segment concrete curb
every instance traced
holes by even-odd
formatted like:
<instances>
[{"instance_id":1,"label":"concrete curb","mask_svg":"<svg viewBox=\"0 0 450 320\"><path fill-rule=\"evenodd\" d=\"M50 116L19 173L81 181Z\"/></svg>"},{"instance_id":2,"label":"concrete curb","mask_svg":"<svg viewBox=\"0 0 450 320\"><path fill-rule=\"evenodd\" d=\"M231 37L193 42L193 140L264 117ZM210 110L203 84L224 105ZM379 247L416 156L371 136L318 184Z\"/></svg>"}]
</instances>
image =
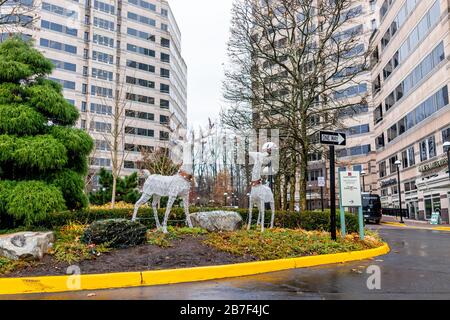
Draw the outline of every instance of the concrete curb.
<instances>
[{"instance_id":1,"label":"concrete curb","mask_svg":"<svg viewBox=\"0 0 450 320\"><path fill-rule=\"evenodd\" d=\"M137 272L102 274L73 276L56 276L21 278L0 278L0 295L62 292L73 291L109 289L145 286L149 286L191 282L246 276L298 268L303 268L330 264L334 264L367 259L386 254L390 251L389 245L385 244L378 248L368 250L342 253L325 255L266 261L203 267Z\"/></svg>"}]
</instances>

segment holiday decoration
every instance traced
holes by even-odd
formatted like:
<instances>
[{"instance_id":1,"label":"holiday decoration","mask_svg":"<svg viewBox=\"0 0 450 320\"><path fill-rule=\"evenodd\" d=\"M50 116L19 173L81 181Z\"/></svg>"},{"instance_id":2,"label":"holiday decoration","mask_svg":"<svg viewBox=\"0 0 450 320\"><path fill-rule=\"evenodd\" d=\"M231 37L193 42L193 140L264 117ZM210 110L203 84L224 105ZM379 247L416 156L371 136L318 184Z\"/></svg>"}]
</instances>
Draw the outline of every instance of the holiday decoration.
<instances>
[{"instance_id":1,"label":"holiday decoration","mask_svg":"<svg viewBox=\"0 0 450 320\"><path fill-rule=\"evenodd\" d=\"M173 133L176 138L171 140L175 146L183 144L183 162L177 174L171 176L153 175L147 170L142 170L146 180L143 189L143 193L141 197L135 205L132 221L135 221L140 206L148 202L153 195L152 206L155 220L158 230L162 229L163 233L167 233L167 224L169 215L174 202L178 196L183 199L183 204L185 211L186 219L186 223L191 229L193 226L190 218L189 209L189 196L191 185L194 181L192 158L192 151L191 146L195 143L202 140L206 137L211 134L213 127L210 122L209 132L205 135L202 134L199 139L195 139L191 142L186 142L186 140L179 140L180 135L177 128ZM169 197L162 226L161 225L157 213L157 207L162 196Z\"/></svg>"},{"instance_id":2,"label":"holiday decoration","mask_svg":"<svg viewBox=\"0 0 450 320\"><path fill-rule=\"evenodd\" d=\"M254 165L252 172L252 176L251 189L249 201L249 215L248 230L251 226L252 218L253 205L256 204L259 210L257 221L257 226L261 225L261 231L264 232L265 204L270 203L272 213L270 225L273 229L275 212L274 197L270 188L262 183L261 172L263 167L267 165L271 160L272 150L277 148L276 144L269 142L263 145L262 150L264 152L250 152L249 156L253 159Z\"/></svg>"}]
</instances>

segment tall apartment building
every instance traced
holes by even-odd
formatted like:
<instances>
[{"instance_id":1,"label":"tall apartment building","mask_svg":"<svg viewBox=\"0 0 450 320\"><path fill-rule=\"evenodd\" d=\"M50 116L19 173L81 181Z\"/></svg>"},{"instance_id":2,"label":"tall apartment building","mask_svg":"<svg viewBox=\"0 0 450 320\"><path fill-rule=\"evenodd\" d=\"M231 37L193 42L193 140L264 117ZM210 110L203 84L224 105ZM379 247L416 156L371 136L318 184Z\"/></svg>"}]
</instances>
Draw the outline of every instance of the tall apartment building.
<instances>
[{"instance_id":1,"label":"tall apartment building","mask_svg":"<svg viewBox=\"0 0 450 320\"><path fill-rule=\"evenodd\" d=\"M33 12L37 17L32 25L21 30L23 37L33 37L37 49L43 52L56 66L51 78L64 86L64 97L82 112L77 126L90 132L96 143L96 149L91 159L91 168L111 167L111 155L108 141L113 140L110 133L114 123L114 115L117 109L120 115L118 125L123 132L119 140L121 156L124 160L122 173L127 174L135 170L142 148L153 149L165 145L170 136L166 124L171 121L185 129L187 124L187 77L187 68L181 54L181 35L168 1L162 0L20 0L23 4L34 5L37 9ZM9 1L0 10L8 10L8 4L14 6L15 2ZM10 34L2 33L3 39ZM24 20L31 19L25 15Z\"/></svg>"},{"instance_id":2,"label":"tall apartment building","mask_svg":"<svg viewBox=\"0 0 450 320\"><path fill-rule=\"evenodd\" d=\"M347 145L343 148L337 148L336 156L338 171L345 171L350 170L362 172L365 176L364 181L364 191L377 192L378 188L376 177L376 157L372 134L373 127L372 98L371 92L372 88L372 80L370 71L359 73L352 83L347 84L334 98L338 100L345 99L350 103L357 103L364 96L365 102L360 105L340 111L341 123L345 129L341 130L347 134ZM358 43L354 48L362 55L370 49L370 40L376 29L378 21L376 11L376 1L363 1L359 0L352 3L348 9L352 17L341 32L357 34ZM329 162L320 157L311 157L309 164L309 196L310 208L315 209L321 208L321 193L318 184L318 176L326 177L327 181L325 192L325 208L329 203ZM364 57L360 57L359 65L364 63ZM355 67L359 63L355 59ZM336 187L339 187L336 180Z\"/></svg>"},{"instance_id":3,"label":"tall apartment building","mask_svg":"<svg viewBox=\"0 0 450 320\"><path fill-rule=\"evenodd\" d=\"M450 112L448 90L450 78L450 64L449 60L450 42L450 24L449 20L450 4L449 0L378 0L380 23L379 29L372 41L377 49L374 59L375 65L372 74L374 89L374 102L373 131L377 156L378 179L383 207L399 207L399 192L401 196L403 208L407 208L411 218L423 220L431 218L431 213L440 210L444 222L449 223L450 180L448 175L446 150L443 145L445 141L450 141ZM397 169L395 164L397 160L401 161L400 172L401 190L398 190Z\"/></svg>"}]
</instances>

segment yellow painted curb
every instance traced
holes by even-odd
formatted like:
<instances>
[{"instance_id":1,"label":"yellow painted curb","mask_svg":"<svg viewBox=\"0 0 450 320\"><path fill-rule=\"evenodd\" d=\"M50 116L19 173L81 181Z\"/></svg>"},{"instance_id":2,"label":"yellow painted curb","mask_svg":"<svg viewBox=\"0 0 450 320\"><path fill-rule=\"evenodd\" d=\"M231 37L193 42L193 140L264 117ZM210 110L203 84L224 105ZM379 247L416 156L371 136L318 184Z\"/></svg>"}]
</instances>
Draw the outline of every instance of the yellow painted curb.
<instances>
[{"instance_id":1,"label":"yellow painted curb","mask_svg":"<svg viewBox=\"0 0 450 320\"><path fill-rule=\"evenodd\" d=\"M402 227L406 227L404 228L409 227L405 224L394 222L382 222L382 224L386 225L395 226Z\"/></svg>"},{"instance_id":2,"label":"yellow painted curb","mask_svg":"<svg viewBox=\"0 0 450 320\"><path fill-rule=\"evenodd\" d=\"M433 230L442 231L450 231L450 227L434 227Z\"/></svg>"},{"instance_id":3,"label":"yellow painted curb","mask_svg":"<svg viewBox=\"0 0 450 320\"><path fill-rule=\"evenodd\" d=\"M80 275L78 288L73 286L77 284L76 276L54 276L27 278L0 278L0 295L14 294L48 293L71 291L94 290L170 284L210 280L244 276L300 268L362 260L386 254L390 251L389 246L385 244L378 248L368 250L334 254L267 261L225 265L190 268L137 272L120 273L89 275Z\"/></svg>"}]
</instances>

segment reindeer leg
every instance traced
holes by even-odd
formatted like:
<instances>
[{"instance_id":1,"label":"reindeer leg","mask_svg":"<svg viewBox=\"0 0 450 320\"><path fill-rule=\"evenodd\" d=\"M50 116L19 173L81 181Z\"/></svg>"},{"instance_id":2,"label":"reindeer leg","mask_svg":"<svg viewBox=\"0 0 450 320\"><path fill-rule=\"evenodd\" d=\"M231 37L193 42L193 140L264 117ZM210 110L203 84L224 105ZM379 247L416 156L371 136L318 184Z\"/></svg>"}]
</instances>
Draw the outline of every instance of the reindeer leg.
<instances>
[{"instance_id":1,"label":"reindeer leg","mask_svg":"<svg viewBox=\"0 0 450 320\"><path fill-rule=\"evenodd\" d=\"M270 228L273 229L274 225L275 209L275 205L273 201L270 204L272 213L271 220Z\"/></svg>"},{"instance_id":2,"label":"reindeer leg","mask_svg":"<svg viewBox=\"0 0 450 320\"><path fill-rule=\"evenodd\" d=\"M192 222L190 217L189 206L189 195L185 195L183 199L184 203L184 207L186 218L186 224L187 224L189 228L193 228Z\"/></svg>"},{"instance_id":3,"label":"reindeer leg","mask_svg":"<svg viewBox=\"0 0 450 320\"><path fill-rule=\"evenodd\" d=\"M135 221L139 208L149 200L151 196L147 194L143 193L145 194L142 194L141 198L136 202L133 215L132 217L132 221Z\"/></svg>"},{"instance_id":4,"label":"reindeer leg","mask_svg":"<svg viewBox=\"0 0 450 320\"><path fill-rule=\"evenodd\" d=\"M261 218L261 211L262 209L260 203L257 202L258 213L257 224L257 228L260 224Z\"/></svg>"},{"instance_id":5,"label":"reindeer leg","mask_svg":"<svg viewBox=\"0 0 450 320\"><path fill-rule=\"evenodd\" d=\"M265 217L265 205L264 200L261 200L260 202L261 210L260 208L261 216L261 232L264 232L264 229L265 225L264 227Z\"/></svg>"},{"instance_id":6,"label":"reindeer leg","mask_svg":"<svg viewBox=\"0 0 450 320\"><path fill-rule=\"evenodd\" d=\"M167 224L169 215L171 211L172 206L176 198L177 197L171 196L170 196L168 201L166 210L163 223L163 228L162 226L163 233L168 233L167 228Z\"/></svg>"},{"instance_id":7,"label":"reindeer leg","mask_svg":"<svg viewBox=\"0 0 450 320\"><path fill-rule=\"evenodd\" d=\"M161 229L161 225L159 221L157 209L157 205L158 205L160 200L160 196L154 195L153 196L152 206L155 220L155 221L157 229L159 230Z\"/></svg>"},{"instance_id":8,"label":"reindeer leg","mask_svg":"<svg viewBox=\"0 0 450 320\"><path fill-rule=\"evenodd\" d=\"M250 230L252 221L253 202L253 200L251 196L249 198L249 216L247 230Z\"/></svg>"}]
</instances>

